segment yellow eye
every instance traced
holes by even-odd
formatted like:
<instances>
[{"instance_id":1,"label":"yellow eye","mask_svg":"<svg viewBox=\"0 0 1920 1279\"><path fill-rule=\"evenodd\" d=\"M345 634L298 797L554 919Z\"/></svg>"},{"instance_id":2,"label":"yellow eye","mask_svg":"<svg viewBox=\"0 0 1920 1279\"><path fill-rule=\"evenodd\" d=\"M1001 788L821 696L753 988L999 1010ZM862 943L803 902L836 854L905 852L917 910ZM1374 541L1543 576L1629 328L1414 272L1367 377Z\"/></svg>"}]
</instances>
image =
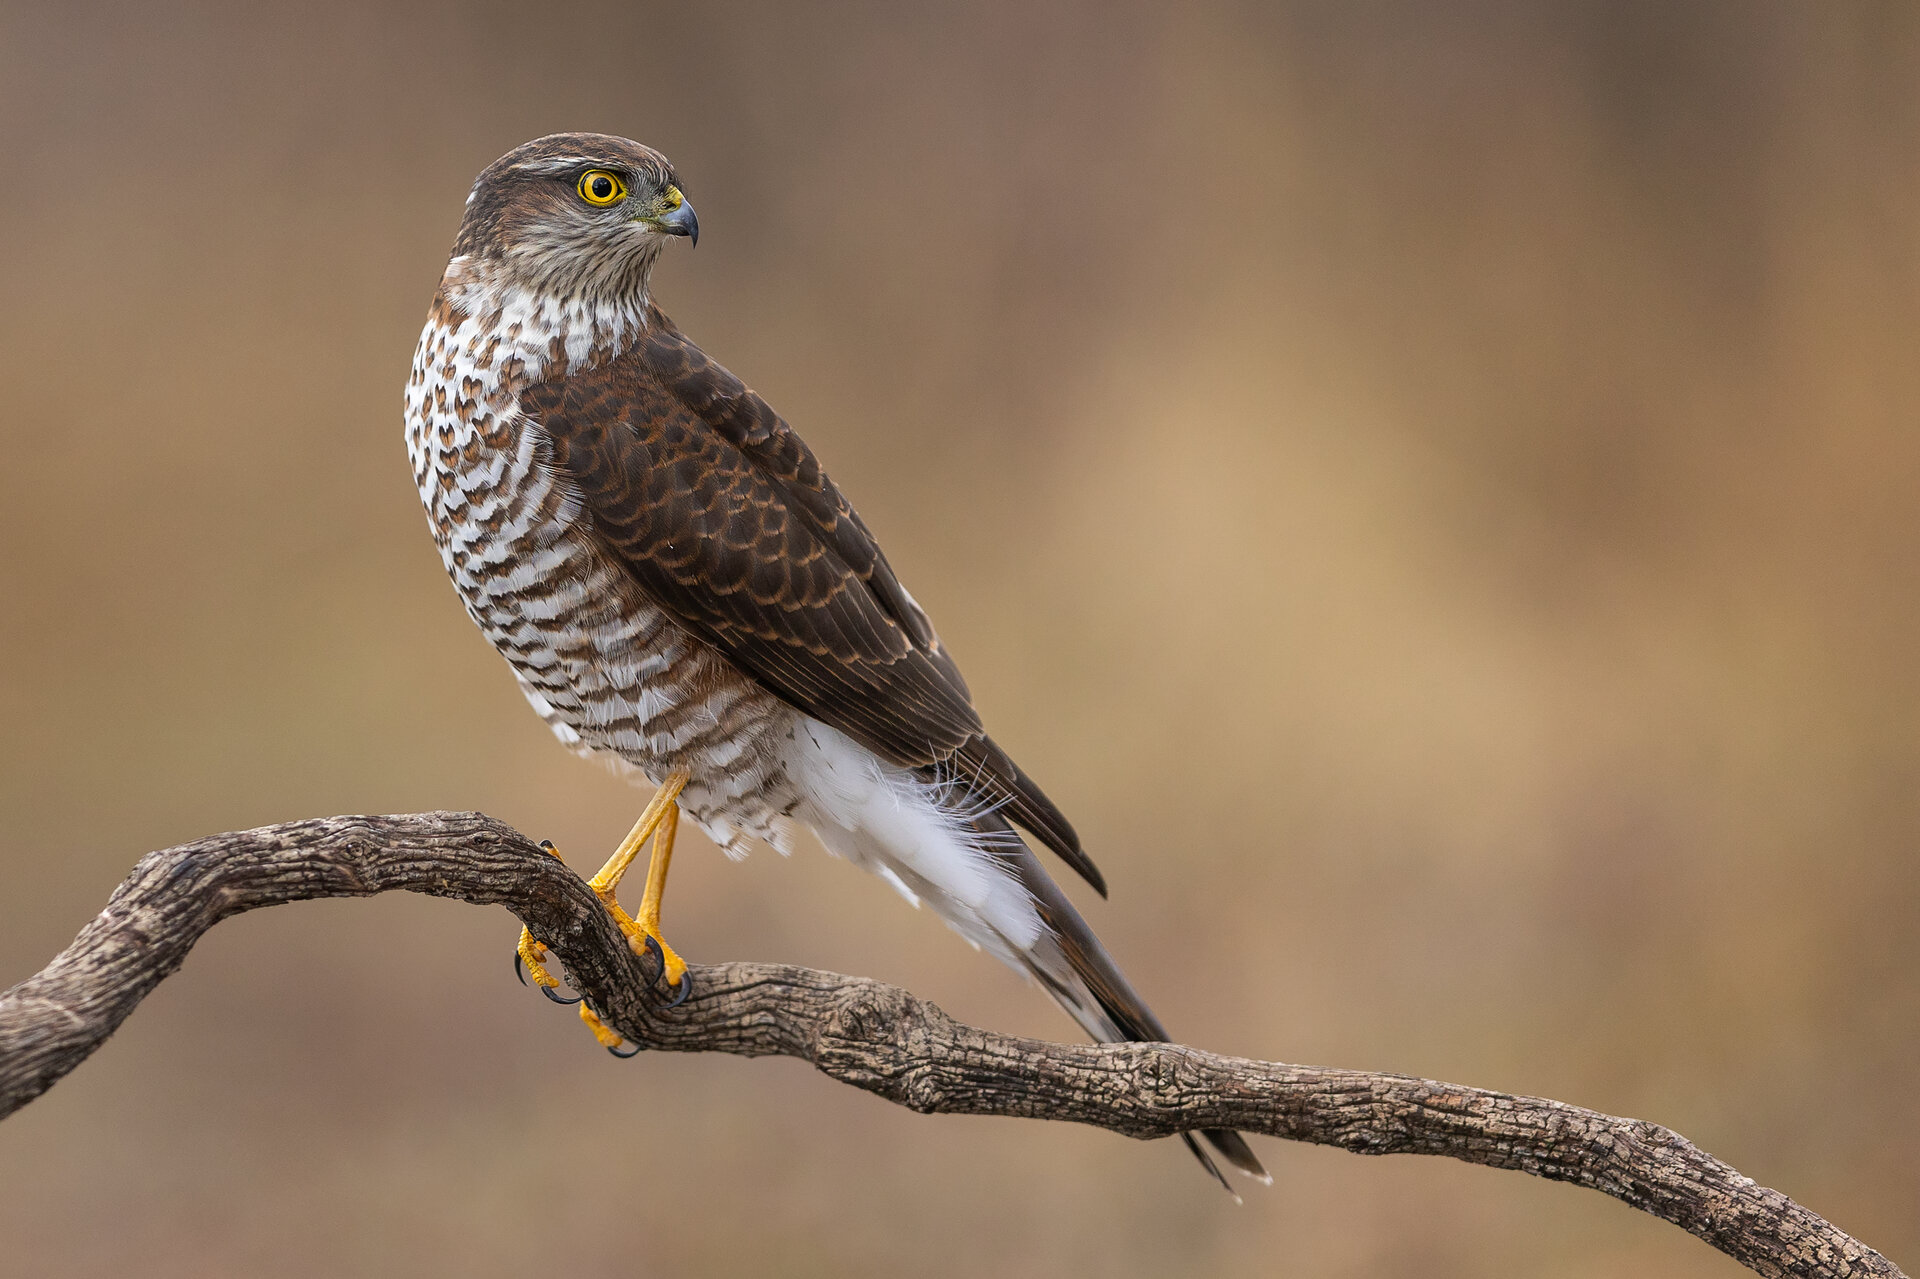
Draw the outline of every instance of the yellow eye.
<instances>
[{"instance_id":1,"label":"yellow eye","mask_svg":"<svg viewBox=\"0 0 1920 1279\"><path fill-rule=\"evenodd\" d=\"M607 206L627 196L627 187L618 175L604 169L594 169L582 174L575 187L581 198L590 204L598 206Z\"/></svg>"}]
</instances>

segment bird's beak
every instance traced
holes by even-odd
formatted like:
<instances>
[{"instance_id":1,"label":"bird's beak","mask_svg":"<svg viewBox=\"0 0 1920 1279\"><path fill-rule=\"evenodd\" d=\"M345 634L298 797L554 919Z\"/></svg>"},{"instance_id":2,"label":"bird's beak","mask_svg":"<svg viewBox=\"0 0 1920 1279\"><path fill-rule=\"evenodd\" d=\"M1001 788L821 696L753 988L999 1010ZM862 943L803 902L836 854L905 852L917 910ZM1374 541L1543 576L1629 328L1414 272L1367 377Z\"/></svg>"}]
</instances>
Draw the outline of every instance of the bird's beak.
<instances>
[{"instance_id":1,"label":"bird's beak","mask_svg":"<svg viewBox=\"0 0 1920 1279\"><path fill-rule=\"evenodd\" d=\"M699 225L693 206L683 198L676 207L654 220L654 225L665 234L688 237L692 245L698 247Z\"/></svg>"}]
</instances>

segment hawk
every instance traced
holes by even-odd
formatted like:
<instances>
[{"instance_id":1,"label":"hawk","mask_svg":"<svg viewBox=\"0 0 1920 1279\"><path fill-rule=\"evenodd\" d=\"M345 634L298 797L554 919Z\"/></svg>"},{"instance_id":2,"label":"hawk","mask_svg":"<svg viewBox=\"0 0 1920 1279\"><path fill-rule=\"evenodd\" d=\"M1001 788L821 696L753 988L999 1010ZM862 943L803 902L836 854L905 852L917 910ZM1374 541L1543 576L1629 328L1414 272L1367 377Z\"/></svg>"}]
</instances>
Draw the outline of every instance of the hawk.
<instances>
[{"instance_id":1,"label":"hawk","mask_svg":"<svg viewBox=\"0 0 1920 1279\"><path fill-rule=\"evenodd\" d=\"M987 733L958 666L868 528L798 435L762 398L688 339L652 300L651 270L670 239L697 241L699 224L666 158L626 138L575 132L539 138L505 154L477 177L411 367L404 411L409 458L443 563L472 619L510 664L527 699L565 746L613 762L658 788L642 816L591 884L636 949L659 946L666 980L684 998L687 967L660 936L659 911L680 812L735 858L759 840L785 853L805 826L832 852L881 876L912 904L924 903L966 939L1038 982L1097 1041L1163 1041L1169 1037L1019 832L1057 856L1104 896L1106 884L1063 813ZM650 838L654 844L640 909L630 917L616 901L617 884ZM1231 1165L1264 1180L1266 1173L1239 1133L1218 1129L1202 1135ZM524 929L518 957L549 995L560 985ZM582 1004L580 1014L601 1042L622 1056L623 1040ZM1214 1178L1226 1181L1207 1151L1188 1134L1186 1142Z\"/></svg>"}]
</instances>

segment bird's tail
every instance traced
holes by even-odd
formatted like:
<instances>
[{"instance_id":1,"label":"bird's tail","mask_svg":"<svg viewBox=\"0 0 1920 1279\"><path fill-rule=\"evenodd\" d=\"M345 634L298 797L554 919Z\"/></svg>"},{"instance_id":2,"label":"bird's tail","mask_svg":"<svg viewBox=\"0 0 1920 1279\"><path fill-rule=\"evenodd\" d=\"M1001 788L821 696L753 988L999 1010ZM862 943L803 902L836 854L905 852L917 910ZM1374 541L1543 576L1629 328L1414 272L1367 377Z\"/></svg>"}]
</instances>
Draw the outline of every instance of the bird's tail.
<instances>
[{"instance_id":1,"label":"bird's tail","mask_svg":"<svg viewBox=\"0 0 1920 1279\"><path fill-rule=\"evenodd\" d=\"M1045 927L1038 939L1018 951L1020 963L1094 1039L1101 1042L1172 1042L1162 1023L1137 993L1080 914L1026 846L997 813L975 818L981 833L1029 893ZM1239 1171L1270 1185L1271 1178L1240 1133L1229 1129L1206 1129L1199 1134L1211 1148ZM1210 1154L1191 1133L1181 1133L1182 1140L1207 1172L1232 1194L1239 1197Z\"/></svg>"},{"instance_id":2,"label":"bird's tail","mask_svg":"<svg viewBox=\"0 0 1920 1279\"><path fill-rule=\"evenodd\" d=\"M1165 1042L1169 1035L1002 812L932 771L893 767L833 728L809 719L792 738L788 767L806 800L794 815L812 827L831 851L881 876L914 905L926 904L962 936L1037 980L1094 1039L1104 1042ZM1200 1133L1208 1145L1234 1167L1257 1179L1270 1180L1240 1134L1221 1128ZM1232 1193L1218 1165L1192 1133L1181 1136L1208 1172Z\"/></svg>"}]
</instances>

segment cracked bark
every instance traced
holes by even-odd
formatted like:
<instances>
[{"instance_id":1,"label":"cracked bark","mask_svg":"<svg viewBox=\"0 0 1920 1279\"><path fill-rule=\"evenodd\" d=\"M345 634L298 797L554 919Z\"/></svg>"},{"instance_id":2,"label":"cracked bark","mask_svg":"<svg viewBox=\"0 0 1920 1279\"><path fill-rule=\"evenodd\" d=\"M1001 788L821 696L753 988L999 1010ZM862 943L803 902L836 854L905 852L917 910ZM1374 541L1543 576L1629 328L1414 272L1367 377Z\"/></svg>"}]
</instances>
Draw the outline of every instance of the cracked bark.
<instances>
[{"instance_id":1,"label":"cracked bark","mask_svg":"<svg viewBox=\"0 0 1920 1279\"><path fill-rule=\"evenodd\" d=\"M559 956L575 990L618 1032L651 1049L797 1057L833 1078L922 1113L985 1114L1074 1121L1145 1139L1209 1127L1228 1127L1367 1154L1428 1153L1586 1186L1680 1226L1763 1276L1902 1276L1892 1262L1778 1192L1759 1185L1666 1128L1562 1103L1392 1074L1259 1062L1173 1045L1062 1045L1003 1035L962 1024L907 991L875 981L789 966L742 962L692 966L693 995L680 1007L663 1011L657 957L633 954L581 878L513 829L478 812L322 818L223 834L146 855L72 944L43 970L0 995L0 1118L33 1100L88 1057L219 920L248 910L310 898L364 896L398 889L508 908Z\"/></svg>"}]
</instances>

